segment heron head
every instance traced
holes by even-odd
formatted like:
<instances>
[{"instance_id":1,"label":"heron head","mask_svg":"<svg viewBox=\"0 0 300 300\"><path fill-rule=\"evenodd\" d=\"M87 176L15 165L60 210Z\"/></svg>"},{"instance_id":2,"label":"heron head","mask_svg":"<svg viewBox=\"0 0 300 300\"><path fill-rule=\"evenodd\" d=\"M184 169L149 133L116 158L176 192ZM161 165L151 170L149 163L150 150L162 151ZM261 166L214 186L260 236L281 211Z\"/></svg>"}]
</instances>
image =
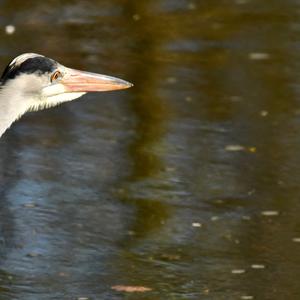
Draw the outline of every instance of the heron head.
<instances>
[{"instance_id":1,"label":"heron head","mask_svg":"<svg viewBox=\"0 0 300 300\"><path fill-rule=\"evenodd\" d=\"M25 53L15 58L5 69L0 80L3 88L8 87L20 92L24 97L24 101L28 100L28 110L37 110L57 105L63 102L70 101L78 98L88 92L99 92L116 90L130 88L132 84L123 80L114 77L72 69L62 65L54 60L38 54L32 53Z\"/></svg>"}]
</instances>

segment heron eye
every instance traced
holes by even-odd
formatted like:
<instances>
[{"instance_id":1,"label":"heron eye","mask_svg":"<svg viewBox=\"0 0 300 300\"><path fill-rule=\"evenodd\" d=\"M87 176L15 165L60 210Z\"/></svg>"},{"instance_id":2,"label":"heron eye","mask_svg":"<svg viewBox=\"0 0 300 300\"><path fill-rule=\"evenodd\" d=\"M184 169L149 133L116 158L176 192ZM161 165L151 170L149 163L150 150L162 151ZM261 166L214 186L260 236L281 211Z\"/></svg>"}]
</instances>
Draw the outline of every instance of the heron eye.
<instances>
[{"instance_id":1,"label":"heron eye","mask_svg":"<svg viewBox=\"0 0 300 300\"><path fill-rule=\"evenodd\" d=\"M59 71L55 71L51 76L51 82L53 82L58 80L62 78L62 73Z\"/></svg>"}]
</instances>

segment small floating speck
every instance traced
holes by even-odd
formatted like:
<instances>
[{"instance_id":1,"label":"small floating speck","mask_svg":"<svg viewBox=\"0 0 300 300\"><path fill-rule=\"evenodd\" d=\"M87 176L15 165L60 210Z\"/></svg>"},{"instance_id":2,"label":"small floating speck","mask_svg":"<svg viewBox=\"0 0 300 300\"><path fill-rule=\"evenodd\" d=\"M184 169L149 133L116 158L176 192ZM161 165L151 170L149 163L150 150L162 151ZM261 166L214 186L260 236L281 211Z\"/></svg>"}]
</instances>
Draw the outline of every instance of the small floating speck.
<instances>
[{"instance_id":1,"label":"small floating speck","mask_svg":"<svg viewBox=\"0 0 300 300\"><path fill-rule=\"evenodd\" d=\"M270 55L268 53L258 52L254 52L249 54L249 59L254 60L266 60L270 58Z\"/></svg>"},{"instance_id":2,"label":"small floating speck","mask_svg":"<svg viewBox=\"0 0 300 300\"><path fill-rule=\"evenodd\" d=\"M162 254L161 257L165 259L171 260L171 261L175 260L179 260L181 257L180 255L174 254L170 254L164 253L166 254Z\"/></svg>"},{"instance_id":3,"label":"small floating speck","mask_svg":"<svg viewBox=\"0 0 300 300\"><path fill-rule=\"evenodd\" d=\"M130 236L135 236L136 234L136 232L134 231L131 230L127 231L127 234Z\"/></svg>"},{"instance_id":4,"label":"small floating speck","mask_svg":"<svg viewBox=\"0 0 300 300\"><path fill-rule=\"evenodd\" d=\"M15 26L13 25L7 25L6 27L5 25L5 30L6 34L11 35L15 32Z\"/></svg>"},{"instance_id":5,"label":"small floating speck","mask_svg":"<svg viewBox=\"0 0 300 300\"><path fill-rule=\"evenodd\" d=\"M263 117L266 117L269 113L269 112L265 110L261 110L263 111L260 111L260 115Z\"/></svg>"},{"instance_id":6,"label":"small floating speck","mask_svg":"<svg viewBox=\"0 0 300 300\"><path fill-rule=\"evenodd\" d=\"M235 269L230 271L232 272L230 273L235 274L243 274L247 271L244 269Z\"/></svg>"},{"instance_id":7,"label":"small floating speck","mask_svg":"<svg viewBox=\"0 0 300 300\"><path fill-rule=\"evenodd\" d=\"M175 84L177 82L177 78L173 77L168 77L167 80L168 83L171 84Z\"/></svg>"},{"instance_id":8,"label":"small floating speck","mask_svg":"<svg viewBox=\"0 0 300 300\"><path fill-rule=\"evenodd\" d=\"M219 217L217 216L212 216L211 219L211 221L218 221L219 219Z\"/></svg>"},{"instance_id":9,"label":"small floating speck","mask_svg":"<svg viewBox=\"0 0 300 300\"><path fill-rule=\"evenodd\" d=\"M126 192L125 189L121 188L120 188L116 190L118 192L116 193L122 194Z\"/></svg>"},{"instance_id":10,"label":"small floating speck","mask_svg":"<svg viewBox=\"0 0 300 300\"><path fill-rule=\"evenodd\" d=\"M128 293L137 292L145 292L152 291L152 288L141 286L131 286L119 285L115 285L117 286L112 286L111 289L122 292L130 292Z\"/></svg>"},{"instance_id":11,"label":"small floating speck","mask_svg":"<svg viewBox=\"0 0 300 300\"><path fill-rule=\"evenodd\" d=\"M232 235L229 233L225 234L224 233L224 238L228 240L232 241Z\"/></svg>"},{"instance_id":12,"label":"small floating speck","mask_svg":"<svg viewBox=\"0 0 300 300\"><path fill-rule=\"evenodd\" d=\"M292 241L298 243L300 243L300 238L298 237L294 238L293 237Z\"/></svg>"},{"instance_id":13,"label":"small floating speck","mask_svg":"<svg viewBox=\"0 0 300 300\"><path fill-rule=\"evenodd\" d=\"M241 299L244 300L250 300L254 299L254 297L249 295L248 295L241 296Z\"/></svg>"},{"instance_id":14,"label":"small floating speck","mask_svg":"<svg viewBox=\"0 0 300 300\"><path fill-rule=\"evenodd\" d=\"M34 203L25 203L23 206L27 208L35 208L36 206L36 204Z\"/></svg>"},{"instance_id":15,"label":"small floating speck","mask_svg":"<svg viewBox=\"0 0 300 300\"><path fill-rule=\"evenodd\" d=\"M245 147L241 145L227 145L225 148L226 151L233 151L231 152L237 151L241 151L245 150Z\"/></svg>"},{"instance_id":16,"label":"small floating speck","mask_svg":"<svg viewBox=\"0 0 300 300\"><path fill-rule=\"evenodd\" d=\"M141 18L142 17L138 14L134 14L132 17L134 21L139 21Z\"/></svg>"},{"instance_id":17,"label":"small floating speck","mask_svg":"<svg viewBox=\"0 0 300 300\"><path fill-rule=\"evenodd\" d=\"M185 98L186 103L187 102L191 102L192 101L192 97L188 96L186 97Z\"/></svg>"},{"instance_id":18,"label":"small floating speck","mask_svg":"<svg viewBox=\"0 0 300 300\"><path fill-rule=\"evenodd\" d=\"M217 22L213 22L215 23L212 23L212 29L217 30L222 28L222 24Z\"/></svg>"},{"instance_id":19,"label":"small floating speck","mask_svg":"<svg viewBox=\"0 0 300 300\"><path fill-rule=\"evenodd\" d=\"M224 200L220 199L219 199L214 202L217 204L224 204Z\"/></svg>"},{"instance_id":20,"label":"small floating speck","mask_svg":"<svg viewBox=\"0 0 300 300\"><path fill-rule=\"evenodd\" d=\"M251 217L249 216L242 216L243 221L244 220L248 220L246 221L251 220Z\"/></svg>"},{"instance_id":21,"label":"small floating speck","mask_svg":"<svg viewBox=\"0 0 300 300\"><path fill-rule=\"evenodd\" d=\"M77 300L89 300L89 298L85 297L81 297L77 298Z\"/></svg>"},{"instance_id":22,"label":"small floating speck","mask_svg":"<svg viewBox=\"0 0 300 300\"><path fill-rule=\"evenodd\" d=\"M259 264L252 264L251 267L253 269L265 269L265 265Z\"/></svg>"},{"instance_id":23,"label":"small floating speck","mask_svg":"<svg viewBox=\"0 0 300 300\"><path fill-rule=\"evenodd\" d=\"M278 216L279 214L279 212L277 211L263 211L260 213L264 216Z\"/></svg>"},{"instance_id":24,"label":"small floating speck","mask_svg":"<svg viewBox=\"0 0 300 300\"><path fill-rule=\"evenodd\" d=\"M257 190L253 189L247 192L247 193L249 196L254 194L256 191Z\"/></svg>"},{"instance_id":25,"label":"small floating speck","mask_svg":"<svg viewBox=\"0 0 300 300\"><path fill-rule=\"evenodd\" d=\"M194 227L198 227L198 228L202 227L202 224L198 222L193 222L192 225Z\"/></svg>"},{"instance_id":26,"label":"small floating speck","mask_svg":"<svg viewBox=\"0 0 300 300\"><path fill-rule=\"evenodd\" d=\"M167 167L165 170L168 172L172 172L176 171L176 168L172 167Z\"/></svg>"},{"instance_id":27,"label":"small floating speck","mask_svg":"<svg viewBox=\"0 0 300 300\"><path fill-rule=\"evenodd\" d=\"M233 102L240 102L242 99L242 97L238 96L230 96L230 100Z\"/></svg>"},{"instance_id":28,"label":"small floating speck","mask_svg":"<svg viewBox=\"0 0 300 300\"><path fill-rule=\"evenodd\" d=\"M196 8L196 4L194 3L189 3L188 5L188 9L191 10L195 10Z\"/></svg>"},{"instance_id":29,"label":"small floating speck","mask_svg":"<svg viewBox=\"0 0 300 300\"><path fill-rule=\"evenodd\" d=\"M256 153L257 148L255 147L250 147L249 146L248 151L252 153Z\"/></svg>"},{"instance_id":30,"label":"small floating speck","mask_svg":"<svg viewBox=\"0 0 300 300\"><path fill-rule=\"evenodd\" d=\"M30 252L29 254L28 252L26 256L29 257L36 257L40 255L39 253L34 252Z\"/></svg>"}]
</instances>

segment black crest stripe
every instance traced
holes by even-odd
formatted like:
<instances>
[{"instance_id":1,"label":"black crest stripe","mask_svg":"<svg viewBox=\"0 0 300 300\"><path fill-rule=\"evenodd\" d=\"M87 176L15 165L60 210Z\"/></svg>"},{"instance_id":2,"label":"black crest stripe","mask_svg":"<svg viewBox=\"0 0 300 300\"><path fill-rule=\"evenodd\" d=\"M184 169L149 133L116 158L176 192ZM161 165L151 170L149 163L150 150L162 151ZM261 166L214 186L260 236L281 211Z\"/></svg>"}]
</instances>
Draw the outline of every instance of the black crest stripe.
<instances>
[{"instance_id":1,"label":"black crest stripe","mask_svg":"<svg viewBox=\"0 0 300 300\"><path fill-rule=\"evenodd\" d=\"M57 67L57 63L53 60L46 57L41 56L37 56L35 57L29 58L25 60L25 61L18 65L17 63L12 64L10 63L5 69L2 75L0 81L1 79L2 85L6 81L10 79L12 79L21 74L29 74L36 73L40 74L53 72Z\"/></svg>"}]
</instances>

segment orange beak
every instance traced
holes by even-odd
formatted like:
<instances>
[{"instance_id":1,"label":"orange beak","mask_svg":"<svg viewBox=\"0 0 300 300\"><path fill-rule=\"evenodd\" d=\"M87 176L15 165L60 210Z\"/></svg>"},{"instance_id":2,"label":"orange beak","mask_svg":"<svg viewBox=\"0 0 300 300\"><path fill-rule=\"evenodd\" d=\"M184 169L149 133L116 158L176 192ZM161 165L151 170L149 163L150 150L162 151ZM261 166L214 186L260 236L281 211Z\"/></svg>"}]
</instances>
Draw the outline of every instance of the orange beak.
<instances>
[{"instance_id":1,"label":"orange beak","mask_svg":"<svg viewBox=\"0 0 300 300\"><path fill-rule=\"evenodd\" d=\"M125 89L129 88L133 86L133 84L118 78L89 72L81 71L69 68L65 68L65 73L60 83L64 86L66 92L98 92L118 90Z\"/></svg>"}]
</instances>

